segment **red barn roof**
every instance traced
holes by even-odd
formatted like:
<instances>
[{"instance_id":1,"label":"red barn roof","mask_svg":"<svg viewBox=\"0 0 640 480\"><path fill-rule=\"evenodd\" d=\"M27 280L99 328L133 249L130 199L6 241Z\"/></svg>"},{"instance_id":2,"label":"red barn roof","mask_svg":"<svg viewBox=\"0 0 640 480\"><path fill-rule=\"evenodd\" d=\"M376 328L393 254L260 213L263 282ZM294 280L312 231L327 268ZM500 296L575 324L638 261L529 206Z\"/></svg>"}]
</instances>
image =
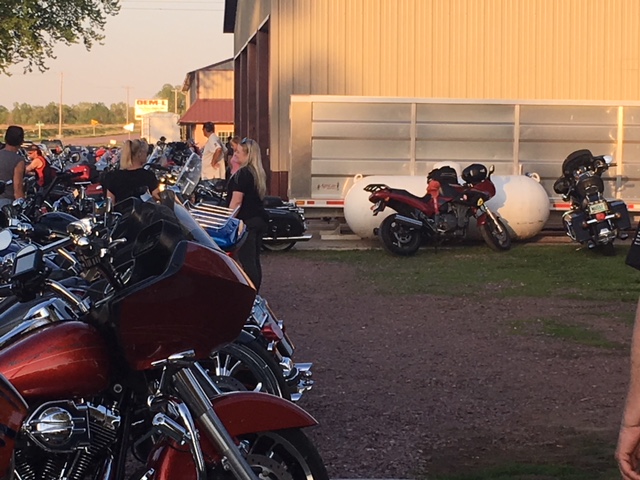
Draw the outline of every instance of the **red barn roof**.
<instances>
[{"instance_id":1,"label":"red barn roof","mask_svg":"<svg viewBox=\"0 0 640 480\"><path fill-rule=\"evenodd\" d=\"M201 124L207 122L226 124L234 124L234 99L197 99L179 120L178 124Z\"/></svg>"}]
</instances>

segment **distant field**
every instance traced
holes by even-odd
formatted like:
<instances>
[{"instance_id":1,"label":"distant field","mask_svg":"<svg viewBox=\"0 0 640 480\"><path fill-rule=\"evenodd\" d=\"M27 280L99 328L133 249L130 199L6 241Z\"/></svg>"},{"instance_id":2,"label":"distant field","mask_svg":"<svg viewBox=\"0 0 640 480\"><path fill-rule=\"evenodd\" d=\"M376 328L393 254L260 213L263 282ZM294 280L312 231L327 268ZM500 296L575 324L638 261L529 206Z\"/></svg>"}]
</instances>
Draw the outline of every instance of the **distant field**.
<instances>
[{"instance_id":1,"label":"distant field","mask_svg":"<svg viewBox=\"0 0 640 480\"><path fill-rule=\"evenodd\" d=\"M62 125L62 138L84 138L101 137L119 135L126 133L121 124L111 125L103 125ZM59 138L59 129L58 124L45 124L39 129L37 125L21 125L25 130L25 139L31 141L36 141L40 139ZM3 133L9 125L0 125L0 129ZM139 131L139 127L138 129L133 131Z\"/></svg>"}]
</instances>

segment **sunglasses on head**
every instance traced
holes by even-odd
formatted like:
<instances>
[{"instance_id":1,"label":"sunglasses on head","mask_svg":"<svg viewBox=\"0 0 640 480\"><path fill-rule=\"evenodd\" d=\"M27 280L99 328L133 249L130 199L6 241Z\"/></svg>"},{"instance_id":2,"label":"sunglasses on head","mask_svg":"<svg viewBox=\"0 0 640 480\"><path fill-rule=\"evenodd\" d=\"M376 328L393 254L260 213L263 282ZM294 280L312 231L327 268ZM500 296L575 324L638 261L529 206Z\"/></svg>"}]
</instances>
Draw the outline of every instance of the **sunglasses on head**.
<instances>
[{"instance_id":1,"label":"sunglasses on head","mask_svg":"<svg viewBox=\"0 0 640 480\"><path fill-rule=\"evenodd\" d=\"M255 142L251 139L246 137L242 139L241 144L242 145L248 144L251 145Z\"/></svg>"}]
</instances>

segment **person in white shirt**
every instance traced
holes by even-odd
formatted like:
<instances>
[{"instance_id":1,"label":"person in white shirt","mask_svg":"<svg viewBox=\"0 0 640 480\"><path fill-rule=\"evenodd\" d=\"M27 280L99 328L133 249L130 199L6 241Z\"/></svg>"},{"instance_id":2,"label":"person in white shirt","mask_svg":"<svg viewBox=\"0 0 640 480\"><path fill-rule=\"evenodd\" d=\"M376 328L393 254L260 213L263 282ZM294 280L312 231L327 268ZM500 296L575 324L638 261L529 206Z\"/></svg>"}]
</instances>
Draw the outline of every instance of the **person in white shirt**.
<instances>
[{"instance_id":1,"label":"person in white shirt","mask_svg":"<svg viewBox=\"0 0 640 480\"><path fill-rule=\"evenodd\" d=\"M207 122L203 124L203 134L207 137L207 141L204 147L202 155L202 169L201 178L204 180L225 179L225 171L224 150L221 142L218 136L214 133L215 125L211 122Z\"/></svg>"}]
</instances>

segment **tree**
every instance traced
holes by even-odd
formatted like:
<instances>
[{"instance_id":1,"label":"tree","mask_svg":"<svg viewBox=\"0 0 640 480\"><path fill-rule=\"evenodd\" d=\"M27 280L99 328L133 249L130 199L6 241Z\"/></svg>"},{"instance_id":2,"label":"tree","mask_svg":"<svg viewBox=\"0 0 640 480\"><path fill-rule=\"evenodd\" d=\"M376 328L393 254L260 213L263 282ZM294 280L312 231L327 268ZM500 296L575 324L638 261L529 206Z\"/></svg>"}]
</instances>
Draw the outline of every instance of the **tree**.
<instances>
[{"instance_id":1,"label":"tree","mask_svg":"<svg viewBox=\"0 0 640 480\"><path fill-rule=\"evenodd\" d=\"M8 70L11 65L24 64L25 71L32 71L35 67L41 71L47 70L45 63L47 59L53 58L53 47L59 43L70 45L82 42L89 51L95 42L99 43L105 38L101 33L105 25L107 17L115 15L120 11L120 0L22 0L0 2L0 73L9 74Z\"/></svg>"},{"instance_id":2,"label":"tree","mask_svg":"<svg viewBox=\"0 0 640 480\"><path fill-rule=\"evenodd\" d=\"M165 84L159 92L155 94L154 98L160 98L168 100L168 112L176 112L180 114L184 113L184 95L180 85L173 86L170 84ZM176 108L175 102L177 98L178 104L177 110Z\"/></svg>"}]
</instances>

